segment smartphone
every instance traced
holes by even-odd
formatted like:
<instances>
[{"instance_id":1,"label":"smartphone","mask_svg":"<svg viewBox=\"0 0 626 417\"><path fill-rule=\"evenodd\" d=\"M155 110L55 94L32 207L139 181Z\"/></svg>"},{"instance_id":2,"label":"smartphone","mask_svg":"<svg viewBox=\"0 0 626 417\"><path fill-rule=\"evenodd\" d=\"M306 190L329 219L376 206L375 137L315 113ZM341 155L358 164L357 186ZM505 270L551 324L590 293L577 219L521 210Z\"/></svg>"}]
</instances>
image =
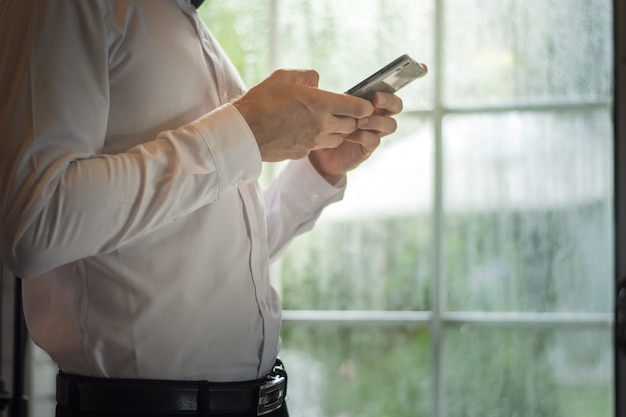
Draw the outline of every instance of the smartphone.
<instances>
[{"instance_id":1,"label":"smartphone","mask_svg":"<svg viewBox=\"0 0 626 417\"><path fill-rule=\"evenodd\" d=\"M350 89L345 93L366 99L370 101L375 92L379 92L394 93L414 80L427 74L427 65L419 63L406 54L401 56Z\"/></svg>"}]
</instances>

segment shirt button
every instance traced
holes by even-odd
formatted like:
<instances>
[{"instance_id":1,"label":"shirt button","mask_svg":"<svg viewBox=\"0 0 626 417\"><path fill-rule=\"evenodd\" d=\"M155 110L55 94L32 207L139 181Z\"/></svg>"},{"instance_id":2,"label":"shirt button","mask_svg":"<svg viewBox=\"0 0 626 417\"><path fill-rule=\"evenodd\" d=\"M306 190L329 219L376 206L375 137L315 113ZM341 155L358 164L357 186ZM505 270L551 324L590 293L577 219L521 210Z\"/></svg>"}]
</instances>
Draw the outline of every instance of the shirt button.
<instances>
[{"instance_id":1,"label":"shirt button","mask_svg":"<svg viewBox=\"0 0 626 417\"><path fill-rule=\"evenodd\" d=\"M263 310L268 311L269 309L267 302L264 299L260 301L262 302L260 303Z\"/></svg>"},{"instance_id":2,"label":"shirt button","mask_svg":"<svg viewBox=\"0 0 626 417\"><path fill-rule=\"evenodd\" d=\"M309 201L315 202L319 201L320 197L321 196L317 193L313 193L315 194L311 194L309 198L311 200Z\"/></svg>"},{"instance_id":3,"label":"shirt button","mask_svg":"<svg viewBox=\"0 0 626 417\"><path fill-rule=\"evenodd\" d=\"M236 187L240 187L244 183L244 179L243 178L239 178L234 182L234 186Z\"/></svg>"}]
</instances>

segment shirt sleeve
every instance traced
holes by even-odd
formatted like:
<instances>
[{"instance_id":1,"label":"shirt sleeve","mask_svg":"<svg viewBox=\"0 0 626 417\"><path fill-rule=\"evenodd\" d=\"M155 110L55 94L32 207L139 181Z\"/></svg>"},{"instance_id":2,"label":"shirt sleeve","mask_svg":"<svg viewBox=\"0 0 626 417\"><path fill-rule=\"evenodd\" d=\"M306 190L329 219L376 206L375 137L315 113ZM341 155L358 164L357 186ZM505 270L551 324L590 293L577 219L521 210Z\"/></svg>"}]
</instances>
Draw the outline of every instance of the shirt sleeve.
<instances>
[{"instance_id":1,"label":"shirt sleeve","mask_svg":"<svg viewBox=\"0 0 626 417\"><path fill-rule=\"evenodd\" d=\"M31 1L8 2L0 11L0 60L16 64L0 66L0 87L5 107L13 110L0 112L0 216L0 252L2 259L13 272L24 277L35 276L69 262L112 251L216 200L226 190L256 179L260 173L261 161L253 136L237 111L227 104L189 124L159 133L156 137L119 154L103 154L102 149L107 131L109 100L106 27L103 14L96 1L58 1L42 2L36 8Z\"/></svg>"},{"instance_id":2,"label":"shirt sleeve","mask_svg":"<svg viewBox=\"0 0 626 417\"><path fill-rule=\"evenodd\" d=\"M308 158L289 162L279 175L265 191L264 196L268 229L268 243L270 259L274 260L294 237L312 229L325 207L343 198L346 183L345 179L341 182L333 186L326 181L311 164Z\"/></svg>"}]
</instances>

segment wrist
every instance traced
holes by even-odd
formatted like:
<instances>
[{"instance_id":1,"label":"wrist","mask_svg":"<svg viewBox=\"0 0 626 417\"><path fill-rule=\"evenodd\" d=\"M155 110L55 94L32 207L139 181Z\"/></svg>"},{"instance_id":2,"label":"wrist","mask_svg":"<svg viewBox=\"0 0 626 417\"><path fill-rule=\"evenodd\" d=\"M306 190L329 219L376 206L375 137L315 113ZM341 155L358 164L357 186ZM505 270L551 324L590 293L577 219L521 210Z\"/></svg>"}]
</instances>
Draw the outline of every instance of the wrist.
<instances>
[{"instance_id":1,"label":"wrist","mask_svg":"<svg viewBox=\"0 0 626 417\"><path fill-rule=\"evenodd\" d=\"M319 158L316 152L314 151L310 153L308 157L311 164L322 178L323 178L330 184L334 186L340 182L345 178L346 174L344 173L332 173L327 171L320 162Z\"/></svg>"}]
</instances>

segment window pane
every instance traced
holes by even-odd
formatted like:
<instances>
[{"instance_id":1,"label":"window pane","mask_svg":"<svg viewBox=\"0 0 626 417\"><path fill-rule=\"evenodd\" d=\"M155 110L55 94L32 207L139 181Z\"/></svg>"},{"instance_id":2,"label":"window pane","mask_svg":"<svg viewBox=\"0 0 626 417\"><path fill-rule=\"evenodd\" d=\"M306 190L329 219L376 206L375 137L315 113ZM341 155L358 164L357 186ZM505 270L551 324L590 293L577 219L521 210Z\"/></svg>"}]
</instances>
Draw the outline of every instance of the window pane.
<instances>
[{"instance_id":1,"label":"window pane","mask_svg":"<svg viewBox=\"0 0 626 417\"><path fill-rule=\"evenodd\" d=\"M377 328L349 328L326 326L286 326L282 331L284 347L281 351L281 357L285 362L289 373L288 404L291 414L303 417L324 417L347 416L372 417L390 416L399 417L429 417L430 398L429 369L429 334L424 330L387 329Z\"/></svg>"},{"instance_id":2,"label":"window pane","mask_svg":"<svg viewBox=\"0 0 626 417\"><path fill-rule=\"evenodd\" d=\"M268 0L255 1L239 0L220 1L214 0L206 0L199 10L200 15L213 34L218 40L240 73L247 85L251 86L259 82L266 77L269 65L267 53L270 49L270 9Z\"/></svg>"},{"instance_id":3,"label":"window pane","mask_svg":"<svg viewBox=\"0 0 626 417\"><path fill-rule=\"evenodd\" d=\"M612 338L610 330L579 331L482 330L464 327L459 330L449 330L445 333L444 364L444 392L445 416L488 417L515 416L582 417L597 416L610 416L612 412Z\"/></svg>"},{"instance_id":4,"label":"window pane","mask_svg":"<svg viewBox=\"0 0 626 417\"><path fill-rule=\"evenodd\" d=\"M312 231L297 238L284 254L274 277L280 276L285 309L422 310L429 309L429 291L432 224L430 211L432 198L432 141L430 123L401 117L399 130L394 136L384 139L378 151L357 170L352 173L344 201L329 208Z\"/></svg>"},{"instance_id":5,"label":"window pane","mask_svg":"<svg viewBox=\"0 0 626 417\"><path fill-rule=\"evenodd\" d=\"M612 185L611 174L612 158L610 114L607 109L590 111L572 111L541 113L510 113L446 117L444 121L444 179L446 287L448 308L455 310L610 312L612 280L612 226L611 217Z\"/></svg>"},{"instance_id":6,"label":"window pane","mask_svg":"<svg viewBox=\"0 0 626 417\"><path fill-rule=\"evenodd\" d=\"M433 63L434 5L432 0L396 0L392 2L385 0L282 0L279 26L280 57L279 66L294 68L314 68L320 72L320 87L342 93L398 56L407 53L420 62ZM428 76L406 87L401 95L405 100L405 108L431 107L434 81L433 76Z\"/></svg>"},{"instance_id":7,"label":"window pane","mask_svg":"<svg viewBox=\"0 0 626 417\"><path fill-rule=\"evenodd\" d=\"M329 207L324 213L324 218L349 218L360 217L374 221L376 216L397 216L429 212L432 208L433 188L433 148L432 125L431 120L414 118L404 115L396 116L398 123L398 130L393 134L384 138L376 152L356 170L350 172L348 179L349 183L344 200L340 203Z\"/></svg>"},{"instance_id":8,"label":"window pane","mask_svg":"<svg viewBox=\"0 0 626 417\"><path fill-rule=\"evenodd\" d=\"M547 99L570 100L604 100L611 95L612 37L611 1L605 0L444 0L444 75L443 86L445 103L451 105L491 102L504 103L509 102L542 101Z\"/></svg>"}]
</instances>

